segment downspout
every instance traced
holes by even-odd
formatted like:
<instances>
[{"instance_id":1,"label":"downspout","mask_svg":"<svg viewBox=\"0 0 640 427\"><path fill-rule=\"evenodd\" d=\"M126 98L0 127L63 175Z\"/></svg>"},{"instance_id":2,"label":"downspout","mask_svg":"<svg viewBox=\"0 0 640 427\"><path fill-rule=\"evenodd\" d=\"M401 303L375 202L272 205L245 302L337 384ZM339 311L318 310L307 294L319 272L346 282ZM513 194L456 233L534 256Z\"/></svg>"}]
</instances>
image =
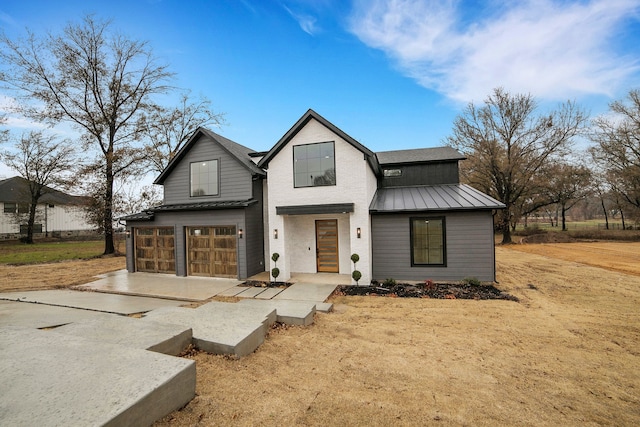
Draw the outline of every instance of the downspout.
<instances>
[{"instance_id":1,"label":"downspout","mask_svg":"<svg viewBox=\"0 0 640 427\"><path fill-rule=\"evenodd\" d=\"M494 275L494 283L499 284L497 280L497 272L495 244L495 232L494 227L495 221L495 217L498 211L494 209L492 212L492 233L491 233L493 252L493 259L494 269L493 267Z\"/></svg>"}]
</instances>

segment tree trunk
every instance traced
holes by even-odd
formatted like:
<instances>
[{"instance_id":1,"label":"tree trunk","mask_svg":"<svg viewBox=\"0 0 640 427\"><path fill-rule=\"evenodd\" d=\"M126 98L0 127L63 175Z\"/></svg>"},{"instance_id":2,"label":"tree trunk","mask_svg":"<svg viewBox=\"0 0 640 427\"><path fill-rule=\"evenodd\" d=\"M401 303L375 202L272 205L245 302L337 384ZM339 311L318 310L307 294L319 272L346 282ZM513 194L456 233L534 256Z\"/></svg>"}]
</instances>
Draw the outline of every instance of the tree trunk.
<instances>
[{"instance_id":1,"label":"tree trunk","mask_svg":"<svg viewBox=\"0 0 640 427\"><path fill-rule=\"evenodd\" d=\"M607 210L605 206L604 198L601 197L601 206L602 206L605 218L605 227L608 231L609 227L609 223L608 214Z\"/></svg>"},{"instance_id":2,"label":"tree trunk","mask_svg":"<svg viewBox=\"0 0 640 427\"><path fill-rule=\"evenodd\" d=\"M624 214L622 209L620 209L621 218L622 224L622 229L625 230L626 230L625 219Z\"/></svg>"},{"instance_id":3,"label":"tree trunk","mask_svg":"<svg viewBox=\"0 0 640 427\"><path fill-rule=\"evenodd\" d=\"M502 231L503 233L502 244L508 244L512 243L510 223L510 211L509 207L505 208L502 213L503 216L501 222Z\"/></svg>"},{"instance_id":4,"label":"tree trunk","mask_svg":"<svg viewBox=\"0 0 640 427\"><path fill-rule=\"evenodd\" d=\"M563 202L561 205L562 227L562 231L567 231L566 224L566 206Z\"/></svg>"},{"instance_id":5,"label":"tree trunk","mask_svg":"<svg viewBox=\"0 0 640 427\"><path fill-rule=\"evenodd\" d=\"M35 220L37 205L37 203L32 203L30 204L29 211L29 216L27 226L27 235L25 241L25 243L29 244L33 244L33 231Z\"/></svg>"},{"instance_id":6,"label":"tree trunk","mask_svg":"<svg viewBox=\"0 0 640 427\"><path fill-rule=\"evenodd\" d=\"M104 255L107 255L115 253L115 249L113 235L113 213L112 209L113 197L113 185L114 181L113 172L113 154L109 153L106 157L106 184L104 206L104 221L103 225L105 241Z\"/></svg>"}]
</instances>

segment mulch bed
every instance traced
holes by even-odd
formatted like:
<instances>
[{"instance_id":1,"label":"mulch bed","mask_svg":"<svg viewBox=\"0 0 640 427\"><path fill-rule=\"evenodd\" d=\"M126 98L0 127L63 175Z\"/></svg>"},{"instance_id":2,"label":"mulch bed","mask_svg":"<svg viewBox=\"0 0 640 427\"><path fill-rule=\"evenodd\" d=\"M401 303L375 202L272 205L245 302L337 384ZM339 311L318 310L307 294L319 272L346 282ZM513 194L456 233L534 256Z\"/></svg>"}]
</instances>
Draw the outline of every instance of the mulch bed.
<instances>
[{"instance_id":1,"label":"mulch bed","mask_svg":"<svg viewBox=\"0 0 640 427\"><path fill-rule=\"evenodd\" d=\"M292 283L286 282L277 282L265 281L249 280L241 284L241 286L253 287L276 288L285 288L289 287Z\"/></svg>"},{"instance_id":2,"label":"mulch bed","mask_svg":"<svg viewBox=\"0 0 640 427\"><path fill-rule=\"evenodd\" d=\"M377 296L411 298L457 299L491 300L494 299L515 301L519 301L517 297L511 295L501 291L492 285L458 284L430 283L408 284L404 283L390 284L388 285L374 282L368 286L341 286L336 289L335 295L358 296Z\"/></svg>"}]
</instances>

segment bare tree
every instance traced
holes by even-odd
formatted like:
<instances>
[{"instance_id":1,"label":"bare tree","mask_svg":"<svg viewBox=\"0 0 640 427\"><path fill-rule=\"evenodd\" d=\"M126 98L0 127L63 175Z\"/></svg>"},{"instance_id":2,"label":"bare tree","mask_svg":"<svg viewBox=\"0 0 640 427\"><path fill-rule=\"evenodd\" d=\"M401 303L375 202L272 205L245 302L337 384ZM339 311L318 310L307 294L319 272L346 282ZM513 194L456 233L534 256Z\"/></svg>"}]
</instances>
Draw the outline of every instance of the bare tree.
<instances>
[{"instance_id":1,"label":"bare tree","mask_svg":"<svg viewBox=\"0 0 640 427\"><path fill-rule=\"evenodd\" d=\"M110 22L99 20L88 14L79 24L69 24L60 35L49 35L40 39L30 32L26 40L12 41L3 34L0 38L0 62L4 63L5 69L0 78L14 90L22 103L21 112L29 117L55 125L61 121L72 122L83 134L83 150L94 149L97 154L95 162L100 168L103 209L103 228L105 239L105 254L114 253L113 228L113 182L117 176L143 161L145 154L137 142L136 125L141 115L151 108L153 95L166 92L169 88L165 82L172 77L166 66L158 63L147 43L130 39L111 30Z\"/></svg>"},{"instance_id":2,"label":"bare tree","mask_svg":"<svg viewBox=\"0 0 640 427\"><path fill-rule=\"evenodd\" d=\"M557 204L561 214L562 226L562 230L566 232L566 212L590 194L592 190L591 185L592 173L587 167L580 165L574 165L566 163L556 163L550 167L548 171L547 190L547 196L551 202Z\"/></svg>"},{"instance_id":3,"label":"bare tree","mask_svg":"<svg viewBox=\"0 0 640 427\"><path fill-rule=\"evenodd\" d=\"M465 177L469 183L486 192L506 205L505 209L500 212L499 223L503 236L502 243L511 243L510 224L522 199L534 199L533 195L537 192L535 182L542 167L554 157L566 153L573 139L582 129L587 119L585 113L573 102L562 103L558 109L547 114L540 115L536 113L538 105L535 99L530 95L513 95L498 87L486 98L484 106L476 107L472 102L455 120L452 135L447 138L447 142L466 154L474 166Z\"/></svg>"},{"instance_id":4,"label":"bare tree","mask_svg":"<svg viewBox=\"0 0 640 427\"><path fill-rule=\"evenodd\" d=\"M201 97L194 101L190 97L189 92L183 92L179 104L174 109L158 106L147 115L143 116L139 123L139 131L146 141L145 147L151 168L157 172L162 172L171 160L198 128L212 125L218 127L224 123L224 114L214 112L211 108L211 100Z\"/></svg>"},{"instance_id":5,"label":"bare tree","mask_svg":"<svg viewBox=\"0 0 640 427\"><path fill-rule=\"evenodd\" d=\"M51 190L50 185L66 185L69 174L74 165L74 150L67 140L58 141L55 136L46 136L41 132L34 131L22 136L14 150L7 149L0 151L0 159L17 172L28 182L28 194L24 194L29 203L27 227L26 243L33 244L33 236L38 204L41 198Z\"/></svg>"},{"instance_id":6,"label":"bare tree","mask_svg":"<svg viewBox=\"0 0 640 427\"><path fill-rule=\"evenodd\" d=\"M590 150L594 160L605 170L608 181L614 191L618 193L631 205L636 208L640 208L640 89L630 90L625 100L613 102L610 106L610 115L597 117L593 122L593 131L590 138L598 145Z\"/></svg>"}]
</instances>

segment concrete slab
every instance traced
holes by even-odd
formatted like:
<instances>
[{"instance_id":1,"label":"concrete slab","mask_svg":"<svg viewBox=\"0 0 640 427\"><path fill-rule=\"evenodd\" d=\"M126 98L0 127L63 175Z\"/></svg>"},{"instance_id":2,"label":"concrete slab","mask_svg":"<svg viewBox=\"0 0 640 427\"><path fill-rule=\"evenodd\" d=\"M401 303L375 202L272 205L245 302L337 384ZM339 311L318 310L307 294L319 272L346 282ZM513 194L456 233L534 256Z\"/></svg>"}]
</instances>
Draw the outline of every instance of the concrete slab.
<instances>
[{"instance_id":1,"label":"concrete slab","mask_svg":"<svg viewBox=\"0 0 640 427\"><path fill-rule=\"evenodd\" d=\"M195 395L196 369L193 361L138 349L134 349L36 329L0 327L0 384L3 384L0 402L0 421L5 426L22 426L101 425L108 426L137 425L148 425L188 403Z\"/></svg>"},{"instance_id":2,"label":"concrete slab","mask_svg":"<svg viewBox=\"0 0 640 427\"><path fill-rule=\"evenodd\" d=\"M215 301L211 301L194 309L210 320L214 320L227 321L235 316L239 322L249 323L253 322L258 323L262 323L268 326L273 325L277 320L276 308L268 305L255 306L251 308L244 305L240 305L236 303L230 303Z\"/></svg>"},{"instance_id":3,"label":"concrete slab","mask_svg":"<svg viewBox=\"0 0 640 427\"><path fill-rule=\"evenodd\" d=\"M315 303L311 302L307 302L286 300L268 300L246 299L238 302L237 305L249 307L256 309L267 307L271 309L275 309L277 314L277 321L285 324L306 326L312 324L314 320L314 316L316 309Z\"/></svg>"},{"instance_id":4,"label":"concrete slab","mask_svg":"<svg viewBox=\"0 0 640 427\"><path fill-rule=\"evenodd\" d=\"M81 321L56 328L54 332L90 339L96 341L121 345L131 348L137 348L174 356L180 354L192 341L192 329L182 326L162 323L122 316L111 316L103 318Z\"/></svg>"},{"instance_id":5,"label":"concrete slab","mask_svg":"<svg viewBox=\"0 0 640 427\"><path fill-rule=\"evenodd\" d=\"M130 295L177 299L188 301L200 301L205 300L241 283L240 281L231 279L195 277L181 277L169 274L147 273L129 273L124 269L101 276L99 280L83 285L75 287L76 289Z\"/></svg>"},{"instance_id":6,"label":"concrete slab","mask_svg":"<svg viewBox=\"0 0 640 427\"><path fill-rule=\"evenodd\" d=\"M337 286L336 284L303 283L295 283L287 288L281 293L273 298L276 299L324 302L333 292Z\"/></svg>"},{"instance_id":7,"label":"concrete slab","mask_svg":"<svg viewBox=\"0 0 640 427\"><path fill-rule=\"evenodd\" d=\"M223 296L232 297L237 295L246 290L247 290L247 286L235 286L235 287L225 290L217 294L216 296Z\"/></svg>"},{"instance_id":8,"label":"concrete slab","mask_svg":"<svg viewBox=\"0 0 640 427\"><path fill-rule=\"evenodd\" d=\"M268 288L256 287L246 287L244 291L236 295L237 297L242 298L253 298L265 291Z\"/></svg>"},{"instance_id":9,"label":"concrete slab","mask_svg":"<svg viewBox=\"0 0 640 427\"><path fill-rule=\"evenodd\" d=\"M179 301L165 299L141 297L101 293L95 292L84 292L64 289L66 290L52 290L0 293L0 300L18 301L83 309L109 313L128 314L143 313L160 307L169 306L178 306L184 303Z\"/></svg>"},{"instance_id":10,"label":"concrete slab","mask_svg":"<svg viewBox=\"0 0 640 427\"><path fill-rule=\"evenodd\" d=\"M265 291L255 296L255 298L260 299L268 300L273 298L284 290L284 288L266 288Z\"/></svg>"},{"instance_id":11,"label":"concrete slab","mask_svg":"<svg viewBox=\"0 0 640 427\"><path fill-rule=\"evenodd\" d=\"M258 348L264 341L268 321L265 317L258 321L251 317L245 318L239 312L232 316L215 315L215 310L210 311L186 308L166 307L148 312L144 318L155 321L182 325L186 327L191 327L193 332L193 344L200 349L213 354L231 354L240 357L250 354Z\"/></svg>"},{"instance_id":12,"label":"concrete slab","mask_svg":"<svg viewBox=\"0 0 640 427\"><path fill-rule=\"evenodd\" d=\"M11 301L0 301L0 327L7 326L18 326L32 328L44 328L53 327L96 318L103 319L118 316L114 314L100 313L92 311L65 307L51 306L46 305Z\"/></svg>"}]
</instances>

